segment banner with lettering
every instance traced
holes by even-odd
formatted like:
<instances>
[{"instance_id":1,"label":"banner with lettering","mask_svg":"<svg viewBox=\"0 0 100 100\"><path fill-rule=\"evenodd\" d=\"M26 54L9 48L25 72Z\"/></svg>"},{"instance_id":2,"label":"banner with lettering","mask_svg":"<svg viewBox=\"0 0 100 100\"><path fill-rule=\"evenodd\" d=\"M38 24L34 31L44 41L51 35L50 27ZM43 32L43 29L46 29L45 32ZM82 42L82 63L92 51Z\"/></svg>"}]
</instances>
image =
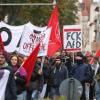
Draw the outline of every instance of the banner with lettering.
<instances>
[{"instance_id":1,"label":"banner with lettering","mask_svg":"<svg viewBox=\"0 0 100 100\"><path fill-rule=\"evenodd\" d=\"M68 50L69 51L81 51L82 49L82 33L81 26L79 25L67 25L63 26L63 48Z\"/></svg>"},{"instance_id":2,"label":"banner with lettering","mask_svg":"<svg viewBox=\"0 0 100 100\"><path fill-rule=\"evenodd\" d=\"M38 26L38 28L34 27L25 27L25 29L24 29L21 41L19 51L19 53L25 55L25 56L29 56L29 55L39 42L40 44L40 50L38 56L46 56L47 55L48 45L49 40L51 31L51 28L43 30L41 27L41 30Z\"/></svg>"},{"instance_id":3,"label":"banner with lettering","mask_svg":"<svg viewBox=\"0 0 100 100\"><path fill-rule=\"evenodd\" d=\"M24 30L25 26L28 27L33 28L33 26L36 30L41 31L46 29L48 27L38 27L34 25L30 22L27 23L23 25L17 26L13 26L9 25L2 21L0 23L0 31L3 43L4 43L4 47L7 52L12 52L17 51L18 53L20 41L22 37L22 34Z\"/></svg>"},{"instance_id":4,"label":"banner with lettering","mask_svg":"<svg viewBox=\"0 0 100 100\"><path fill-rule=\"evenodd\" d=\"M2 21L0 23L0 33L2 38L3 44L4 42L4 47L7 52L13 52L17 49L18 45L19 42L23 31L25 25L28 26L32 25L31 24L30 22L26 24L18 26L12 26L7 24Z\"/></svg>"}]
</instances>

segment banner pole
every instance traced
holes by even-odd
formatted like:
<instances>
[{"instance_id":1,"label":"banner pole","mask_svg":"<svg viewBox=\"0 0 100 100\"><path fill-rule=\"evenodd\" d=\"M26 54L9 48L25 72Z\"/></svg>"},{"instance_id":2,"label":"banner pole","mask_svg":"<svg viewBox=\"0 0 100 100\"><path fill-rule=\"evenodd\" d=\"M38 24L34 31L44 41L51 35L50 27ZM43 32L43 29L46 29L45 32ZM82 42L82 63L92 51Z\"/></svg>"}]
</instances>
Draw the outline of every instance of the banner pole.
<instances>
[{"instance_id":1,"label":"banner pole","mask_svg":"<svg viewBox=\"0 0 100 100\"><path fill-rule=\"evenodd\" d=\"M75 62L74 57L74 50L73 53L73 66Z\"/></svg>"},{"instance_id":2,"label":"banner pole","mask_svg":"<svg viewBox=\"0 0 100 100\"><path fill-rule=\"evenodd\" d=\"M42 57L41 68L43 68L44 60L45 60L45 56Z\"/></svg>"}]
</instances>

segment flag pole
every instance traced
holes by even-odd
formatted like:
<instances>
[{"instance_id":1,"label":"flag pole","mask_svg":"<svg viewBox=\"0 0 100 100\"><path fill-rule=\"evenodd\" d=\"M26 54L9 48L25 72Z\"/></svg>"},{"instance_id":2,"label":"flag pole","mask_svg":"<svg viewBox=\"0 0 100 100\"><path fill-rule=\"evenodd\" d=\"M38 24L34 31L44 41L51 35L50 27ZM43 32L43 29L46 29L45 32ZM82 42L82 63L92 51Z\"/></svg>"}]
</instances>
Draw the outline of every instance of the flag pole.
<instances>
[{"instance_id":1,"label":"flag pole","mask_svg":"<svg viewBox=\"0 0 100 100\"><path fill-rule=\"evenodd\" d=\"M25 61L24 61L14 74L14 75L18 74L16 73L20 71L19 70L22 68Z\"/></svg>"}]
</instances>

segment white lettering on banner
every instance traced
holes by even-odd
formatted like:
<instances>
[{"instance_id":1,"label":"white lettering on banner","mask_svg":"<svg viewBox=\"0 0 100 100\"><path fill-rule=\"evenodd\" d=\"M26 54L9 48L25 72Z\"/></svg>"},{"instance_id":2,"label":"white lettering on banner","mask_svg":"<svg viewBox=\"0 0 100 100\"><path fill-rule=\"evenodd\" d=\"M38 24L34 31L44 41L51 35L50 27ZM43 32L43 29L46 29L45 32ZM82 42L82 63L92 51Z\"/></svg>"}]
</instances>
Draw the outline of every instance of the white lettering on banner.
<instances>
[{"instance_id":1,"label":"white lettering on banner","mask_svg":"<svg viewBox=\"0 0 100 100\"><path fill-rule=\"evenodd\" d=\"M50 36L51 28L50 28L46 30L40 31L39 29L35 29L31 28L31 30L29 27L25 27L21 41L20 45L19 52L20 53L26 56L30 56L29 55L39 42L40 44L40 50L38 56L43 56L47 55L48 45Z\"/></svg>"},{"instance_id":2,"label":"white lettering on banner","mask_svg":"<svg viewBox=\"0 0 100 100\"><path fill-rule=\"evenodd\" d=\"M73 25L69 26L71 25L67 26L67 24L65 28L64 26L63 33L63 44L64 42L63 46L64 44L64 49L67 49L71 51L72 49L72 51L75 50L73 51L77 50L81 50L82 48L82 35L81 28L77 25L75 25L77 27L73 27L75 26Z\"/></svg>"}]
</instances>

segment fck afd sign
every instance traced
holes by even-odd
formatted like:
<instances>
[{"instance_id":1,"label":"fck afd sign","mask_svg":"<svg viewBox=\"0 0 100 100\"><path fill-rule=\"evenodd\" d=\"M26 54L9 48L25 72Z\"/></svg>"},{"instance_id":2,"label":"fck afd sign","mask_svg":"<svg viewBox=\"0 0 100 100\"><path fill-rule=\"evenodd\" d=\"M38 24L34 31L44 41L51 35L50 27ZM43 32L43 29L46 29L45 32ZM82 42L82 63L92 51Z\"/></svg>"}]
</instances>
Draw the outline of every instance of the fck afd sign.
<instances>
[{"instance_id":1,"label":"fck afd sign","mask_svg":"<svg viewBox=\"0 0 100 100\"><path fill-rule=\"evenodd\" d=\"M82 33L81 26L79 25L65 25L63 28L63 48L68 50L69 51L81 51L82 49Z\"/></svg>"}]
</instances>

